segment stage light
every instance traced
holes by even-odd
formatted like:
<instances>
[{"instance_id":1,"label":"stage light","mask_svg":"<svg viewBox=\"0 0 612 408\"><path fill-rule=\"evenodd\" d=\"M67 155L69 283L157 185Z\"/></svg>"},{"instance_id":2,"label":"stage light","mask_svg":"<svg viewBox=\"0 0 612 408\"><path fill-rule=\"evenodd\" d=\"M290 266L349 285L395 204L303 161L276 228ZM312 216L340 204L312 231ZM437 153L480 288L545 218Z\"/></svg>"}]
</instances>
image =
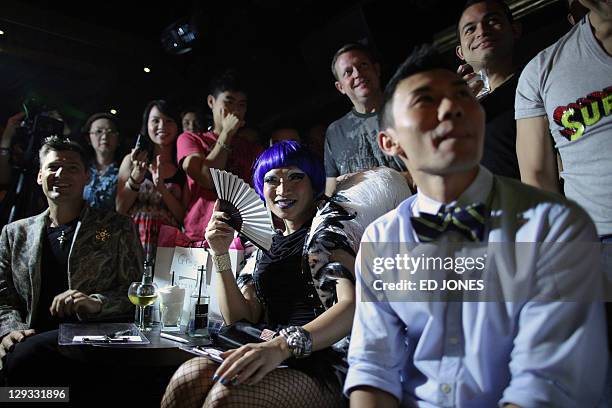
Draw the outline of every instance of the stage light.
<instances>
[{"instance_id":1,"label":"stage light","mask_svg":"<svg viewBox=\"0 0 612 408\"><path fill-rule=\"evenodd\" d=\"M118 111L115 109L110 109L110 113L113 115L116 115Z\"/></svg>"},{"instance_id":2,"label":"stage light","mask_svg":"<svg viewBox=\"0 0 612 408\"><path fill-rule=\"evenodd\" d=\"M163 30L160 40L165 51L175 55L180 55L190 52L198 39L198 34L195 25L186 18L177 21Z\"/></svg>"},{"instance_id":3,"label":"stage light","mask_svg":"<svg viewBox=\"0 0 612 408\"><path fill-rule=\"evenodd\" d=\"M0 35L4 35L6 33L2 30L0 30Z\"/></svg>"},{"instance_id":4,"label":"stage light","mask_svg":"<svg viewBox=\"0 0 612 408\"><path fill-rule=\"evenodd\" d=\"M152 70L148 67L144 67L143 71L146 73L150 73L151 71Z\"/></svg>"}]
</instances>

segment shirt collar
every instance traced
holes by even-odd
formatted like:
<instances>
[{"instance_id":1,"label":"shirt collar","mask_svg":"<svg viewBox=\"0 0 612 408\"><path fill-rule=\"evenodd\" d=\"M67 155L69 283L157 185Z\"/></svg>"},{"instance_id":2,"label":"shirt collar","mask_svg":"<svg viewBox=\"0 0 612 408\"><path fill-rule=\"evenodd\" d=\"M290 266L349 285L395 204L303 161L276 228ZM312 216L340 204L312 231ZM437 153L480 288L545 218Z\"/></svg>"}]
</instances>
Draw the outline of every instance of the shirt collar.
<instances>
[{"instance_id":1,"label":"shirt collar","mask_svg":"<svg viewBox=\"0 0 612 408\"><path fill-rule=\"evenodd\" d=\"M449 203L449 205L456 205L463 206L475 203L485 203L491 191L493 183L493 175L489 170L479 165L479 170L477 176L467 189L462 193L456 201ZM436 214L444 203L442 203L426 195L418 188L415 203L412 210L412 215L417 216L422 213Z\"/></svg>"}]
</instances>

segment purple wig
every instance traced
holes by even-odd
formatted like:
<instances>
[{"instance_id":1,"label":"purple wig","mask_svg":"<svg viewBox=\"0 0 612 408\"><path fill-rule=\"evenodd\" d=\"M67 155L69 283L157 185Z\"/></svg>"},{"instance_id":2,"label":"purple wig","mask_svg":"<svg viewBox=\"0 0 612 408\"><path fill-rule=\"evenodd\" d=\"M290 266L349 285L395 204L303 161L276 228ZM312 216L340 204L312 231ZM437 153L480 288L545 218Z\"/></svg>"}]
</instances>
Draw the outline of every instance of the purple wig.
<instances>
[{"instance_id":1,"label":"purple wig","mask_svg":"<svg viewBox=\"0 0 612 408\"><path fill-rule=\"evenodd\" d=\"M285 167L296 166L307 174L310 178L315 196L319 196L323 192L325 185L325 173L323 165L319 159L309 150L305 147L294 141L281 141L266 149L258 158L253 167L253 183L256 191L265 202L263 192L264 188L264 177L266 173L273 169Z\"/></svg>"}]
</instances>

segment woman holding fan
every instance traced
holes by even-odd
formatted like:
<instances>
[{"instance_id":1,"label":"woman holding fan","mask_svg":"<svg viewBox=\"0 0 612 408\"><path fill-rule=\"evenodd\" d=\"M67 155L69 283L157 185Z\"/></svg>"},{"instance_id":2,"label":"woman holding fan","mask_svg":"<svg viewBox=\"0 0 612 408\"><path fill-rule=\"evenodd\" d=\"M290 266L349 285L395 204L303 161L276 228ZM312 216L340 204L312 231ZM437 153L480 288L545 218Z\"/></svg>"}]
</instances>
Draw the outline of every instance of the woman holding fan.
<instances>
[{"instance_id":1,"label":"woman holding fan","mask_svg":"<svg viewBox=\"0 0 612 408\"><path fill-rule=\"evenodd\" d=\"M226 361L220 366L204 358L193 358L178 369L166 391L162 406L198 406L221 403L225 405L295 407L342 406L344 402L341 391L345 362L344 353L335 351L330 347L350 334L355 304L354 281L355 252L346 241L347 236L340 231L328 241L327 262L310 263L316 270L308 268L305 246L309 233L325 183L324 169L317 157L296 142L288 141L273 145L260 156L254 167L254 187L269 209L285 223L285 232L274 235L271 250L260 250L255 254L252 272L243 271L237 283L230 268L228 250L235 231L224 222L229 216L218 210L218 201L205 233L220 275L216 280L221 311L227 324L243 320L256 324L262 324L277 335L263 343L248 344L222 354ZM333 302L323 301L320 289L332 291ZM274 369L286 359L289 369ZM314 283L315 274L328 284Z\"/></svg>"}]
</instances>

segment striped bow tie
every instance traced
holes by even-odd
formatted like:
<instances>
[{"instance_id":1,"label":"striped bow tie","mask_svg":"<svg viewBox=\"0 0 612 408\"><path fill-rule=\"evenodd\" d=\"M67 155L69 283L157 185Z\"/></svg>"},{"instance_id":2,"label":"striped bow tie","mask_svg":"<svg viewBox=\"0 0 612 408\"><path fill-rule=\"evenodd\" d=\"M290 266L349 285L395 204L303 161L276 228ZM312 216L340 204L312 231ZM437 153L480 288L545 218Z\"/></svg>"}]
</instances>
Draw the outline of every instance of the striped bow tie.
<instances>
[{"instance_id":1,"label":"striped bow tie","mask_svg":"<svg viewBox=\"0 0 612 408\"><path fill-rule=\"evenodd\" d=\"M469 205L465 207L445 206L441 207L437 214L433 214L421 213L419 217L411 217L411 223L418 237L421 242L428 242L436 240L441 234L447 231L457 231L471 241L483 241L485 225L485 214L486 208L485 204L480 203Z\"/></svg>"}]
</instances>

